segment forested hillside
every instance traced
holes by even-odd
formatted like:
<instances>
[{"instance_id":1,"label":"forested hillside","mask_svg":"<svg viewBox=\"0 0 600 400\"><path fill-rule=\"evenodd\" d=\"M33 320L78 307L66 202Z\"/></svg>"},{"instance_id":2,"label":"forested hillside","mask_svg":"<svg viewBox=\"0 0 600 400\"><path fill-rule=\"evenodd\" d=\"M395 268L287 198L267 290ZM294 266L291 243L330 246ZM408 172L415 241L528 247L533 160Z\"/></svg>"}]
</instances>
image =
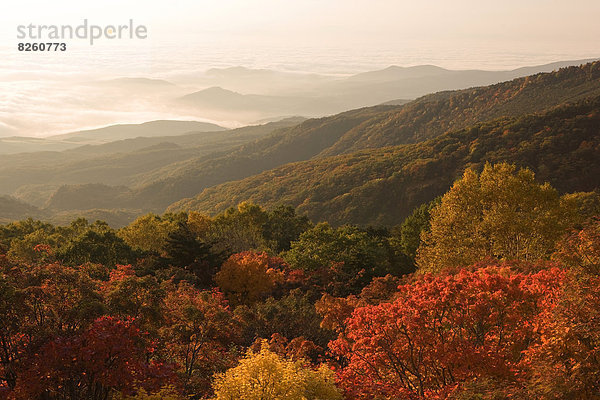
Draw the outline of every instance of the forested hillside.
<instances>
[{"instance_id":1,"label":"forested hillside","mask_svg":"<svg viewBox=\"0 0 600 400\"><path fill-rule=\"evenodd\" d=\"M429 95L403 106L382 106L352 111L326 118L309 120L295 127L242 147L228 155L203 157L165 168L151 180L144 181L132 192L132 203L151 209L160 209L181 198L193 196L207 187L253 175L286 163L347 153L363 149L418 142L435 137L449 130L455 130L500 117L517 117L587 97L600 94L600 61L577 67L565 68L553 73L540 74L487 87Z\"/></svg>"},{"instance_id":2,"label":"forested hillside","mask_svg":"<svg viewBox=\"0 0 600 400\"><path fill-rule=\"evenodd\" d=\"M565 68L553 73L539 74L490 86L454 92L442 92L424 97L403 107L399 112L383 114L363 126L358 126L343 137L333 146L322 153L323 156L354 152L363 149L417 142L431 138L449 130L455 130L467 127L477 123L503 117L514 117L539 111L566 102L570 102L600 94L598 83L600 76L600 63L593 63L578 67Z\"/></svg>"},{"instance_id":3,"label":"forested hillside","mask_svg":"<svg viewBox=\"0 0 600 400\"><path fill-rule=\"evenodd\" d=\"M300 118L291 118L276 122L225 131L188 133L180 136L144 137L116 141L99 145L84 145L75 149L59 152L39 152L4 155L0 159L0 189L7 194L11 194L40 208L48 207L47 201L62 185L75 184L87 184L122 185L131 186L143 179L140 175L151 174L165 166L180 163L187 159L200 157L210 154L221 154L239 146L270 134L280 129L296 125L304 120ZM76 209L95 208L93 204L81 202ZM64 209L67 205L58 205L58 209ZM114 202L110 208L116 207Z\"/></svg>"},{"instance_id":4,"label":"forested hillside","mask_svg":"<svg viewBox=\"0 0 600 400\"><path fill-rule=\"evenodd\" d=\"M571 105L561 106L545 113L529 115L517 118L502 118L445 134L421 143L363 151L347 155L317 159L283 166L246 179L207 189L194 199L180 201L172 206L170 210L193 210L209 213L216 213L245 200L268 206L285 203L298 207L299 212L307 215L314 220L325 220L335 224L349 223L394 225L401 222L413 208L444 193L466 168L480 169L484 163L505 161L533 169L540 180L549 182L562 192L595 190L600 187L600 96Z\"/></svg>"},{"instance_id":5,"label":"forested hillside","mask_svg":"<svg viewBox=\"0 0 600 400\"><path fill-rule=\"evenodd\" d=\"M7 223L21 218L26 215L33 217L40 218L44 216L42 212L34 207L28 204L9 196L0 196L0 223Z\"/></svg>"}]
</instances>

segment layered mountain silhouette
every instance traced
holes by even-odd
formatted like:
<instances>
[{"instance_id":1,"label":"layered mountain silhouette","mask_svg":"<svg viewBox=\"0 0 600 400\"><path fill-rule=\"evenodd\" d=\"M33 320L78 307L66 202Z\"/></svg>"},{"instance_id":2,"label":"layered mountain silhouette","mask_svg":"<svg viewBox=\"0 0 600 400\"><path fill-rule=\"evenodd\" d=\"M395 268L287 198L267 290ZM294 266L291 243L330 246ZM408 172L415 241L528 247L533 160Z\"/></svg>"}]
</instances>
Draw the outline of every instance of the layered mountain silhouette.
<instances>
[{"instance_id":1,"label":"layered mountain silhouette","mask_svg":"<svg viewBox=\"0 0 600 400\"><path fill-rule=\"evenodd\" d=\"M13 154L25 152L52 151L59 151L76 148L88 144L100 144L141 137L154 137L175 136L190 132L219 132L227 129L212 123L192 121L158 120L139 124L119 124L96 129L78 131L44 138L20 137L16 136L0 138L0 154Z\"/></svg>"},{"instance_id":2,"label":"layered mountain silhouette","mask_svg":"<svg viewBox=\"0 0 600 400\"><path fill-rule=\"evenodd\" d=\"M224 131L206 132L193 132L178 136L144 137L121 140L98 145L79 145L79 147L63 151L46 151L3 155L0 159L0 193L12 194L38 207L45 207L48 200L59 187L66 184L96 184L133 186L147 175L160 174L161 168L169 165L174 166L188 159L217 154L227 153L240 145L268 135L277 130L296 125L304 120L300 118L291 118L282 121ZM82 202L82 208L91 206Z\"/></svg>"},{"instance_id":3,"label":"layered mountain silhouette","mask_svg":"<svg viewBox=\"0 0 600 400\"><path fill-rule=\"evenodd\" d=\"M555 63L506 71L462 70L450 70L430 65L407 67L391 66L385 69L348 76L334 76L292 73L239 67L209 70L199 82L209 87L190 93L177 99L175 103L177 107L184 107L192 113L200 113L214 119L244 120L249 121L293 115L302 115L308 117L318 117L342 112L346 110L390 102L398 103L398 99L413 99L430 93L488 85L536 73L552 71L562 67L581 64L592 60L580 60Z\"/></svg>"},{"instance_id":4,"label":"layered mountain silhouette","mask_svg":"<svg viewBox=\"0 0 600 400\"><path fill-rule=\"evenodd\" d=\"M158 120L139 124L119 124L97 129L80 131L71 133L53 136L51 138L55 140L64 140L72 142L108 142L139 137L174 136L180 135L189 132L198 132L221 131L226 129L216 124L203 122L191 121L180 121Z\"/></svg>"},{"instance_id":5,"label":"layered mountain silhouette","mask_svg":"<svg viewBox=\"0 0 600 400\"><path fill-rule=\"evenodd\" d=\"M95 146L88 145L66 151L7 156L0 160L0 188L52 214L89 210L115 210L122 216L149 212L188 210L217 213L246 199L270 206L283 202L292 205L316 220L329 220L334 223L381 224L389 225L400 222L412 208L444 192L466 167L480 168L484 160L513 162L534 169L541 180L548 180L561 191L586 191L597 187L600 125L600 61L480 87L434 93L404 104L382 105L351 110L328 117L305 120L294 118L268 124L232 130L169 136L128 139ZM439 74L439 68L410 69L410 74ZM353 77L357 80L378 81L378 73ZM381 73L395 75L401 72L393 68ZM215 90L228 98L231 93ZM242 94L240 108L247 98Z\"/></svg>"},{"instance_id":6,"label":"layered mountain silhouette","mask_svg":"<svg viewBox=\"0 0 600 400\"><path fill-rule=\"evenodd\" d=\"M158 203L146 205L153 207L162 207L167 200L188 194L224 182L250 176L286 163L350 153L370 149L421 142L438 136L448 131L459 130L483 122L503 117L518 117L600 94L600 81L599 62L514 80L491 86L429 95L402 106L379 106L351 111L330 117L310 120L272 136L244 146L223 156L215 155L205 158L192 159L170 172L168 179L158 179L154 182L143 182L136 190L140 198L155 199Z\"/></svg>"}]
</instances>

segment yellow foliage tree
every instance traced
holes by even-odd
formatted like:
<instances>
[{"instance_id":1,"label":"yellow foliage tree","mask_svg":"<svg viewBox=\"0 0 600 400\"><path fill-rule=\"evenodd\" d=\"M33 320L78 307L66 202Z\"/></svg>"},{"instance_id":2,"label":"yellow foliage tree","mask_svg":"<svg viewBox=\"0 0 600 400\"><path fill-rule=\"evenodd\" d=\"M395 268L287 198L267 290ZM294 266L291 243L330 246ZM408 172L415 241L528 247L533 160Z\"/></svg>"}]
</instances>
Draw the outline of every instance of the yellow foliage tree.
<instances>
[{"instance_id":1,"label":"yellow foliage tree","mask_svg":"<svg viewBox=\"0 0 600 400\"><path fill-rule=\"evenodd\" d=\"M191 232L192 232L199 238L204 239L208 235L212 222L211 218L205 215L195 211L191 211L188 216L187 224Z\"/></svg>"},{"instance_id":2,"label":"yellow foliage tree","mask_svg":"<svg viewBox=\"0 0 600 400\"><path fill-rule=\"evenodd\" d=\"M514 165L503 163L492 166L487 163L480 175L469 168L464 174L443 197L441 203L431 211L431 231L422 233L422 242L417 255L417 264L421 272L435 272L448 267L461 267L480 261L484 258L534 260L548 257L574 214L569 206L572 202L562 203L557 191L548 184L539 184L535 181L533 172L528 169L521 169L517 171Z\"/></svg>"},{"instance_id":3,"label":"yellow foliage tree","mask_svg":"<svg viewBox=\"0 0 600 400\"><path fill-rule=\"evenodd\" d=\"M155 252L160 254L163 250L168 238L169 233L174 232L177 228L177 223L173 221L165 220L154 214L148 214L138 218L128 226L121 229L118 234L123 240L133 248L142 250Z\"/></svg>"},{"instance_id":4,"label":"yellow foliage tree","mask_svg":"<svg viewBox=\"0 0 600 400\"><path fill-rule=\"evenodd\" d=\"M334 373L327 366L323 365L315 371L301 361L294 362L281 357L269 350L267 345L263 344L261 351L257 353L250 351L241 360L238 366L230 369L224 373L216 375L214 385L216 400L338 400L343 398L334 383Z\"/></svg>"}]
</instances>

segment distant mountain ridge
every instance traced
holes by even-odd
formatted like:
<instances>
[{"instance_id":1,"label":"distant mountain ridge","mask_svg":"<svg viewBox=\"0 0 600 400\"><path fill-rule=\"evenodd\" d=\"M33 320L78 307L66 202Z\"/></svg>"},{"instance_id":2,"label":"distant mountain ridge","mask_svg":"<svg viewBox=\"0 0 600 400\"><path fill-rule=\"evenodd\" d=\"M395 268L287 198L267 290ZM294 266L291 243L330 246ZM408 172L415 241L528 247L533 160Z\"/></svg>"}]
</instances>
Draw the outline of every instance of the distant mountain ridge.
<instances>
[{"instance_id":1,"label":"distant mountain ridge","mask_svg":"<svg viewBox=\"0 0 600 400\"><path fill-rule=\"evenodd\" d=\"M447 90L456 90L489 85L541 72L550 72L562 67L584 64L592 60L577 60L560 62L505 71L467 70L450 70L431 65L425 65L409 67L391 66L381 70L366 72L348 76L306 74L240 67L234 67L209 70L198 83L204 85L204 89L189 93L177 99L174 104L178 107L184 106L191 113L203 113L217 119L258 120L291 115L302 115L308 117L320 117L377 104L392 102L398 99L414 99L427 94Z\"/></svg>"},{"instance_id":2,"label":"distant mountain ridge","mask_svg":"<svg viewBox=\"0 0 600 400\"><path fill-rule=\"evenodd\" d=\"M350 131L333 146L319 155L326 156L352 152L367 148L374 148L416 142L429 139L449 130L454 130L466 127L482 121L490 120L504 116L516 116L540 111L565 102L574 102L600 93L600 61L576 67L563 68L554 73L541 73L493 85L457 91L447 91L425 96L403 106L400 110L384 113Z\"/></svg>"},{"instance_id":3,"label":"distant mountain ridge","mask_svg":"<svg viewBox=\"0 0 600 400\"><path fill-rule=\"evenodd\" d=\"M91 183L118 186L132 186L148 174L158 173L162 167L183 162L187 159L228 152L240 145L268 135L275 131L296 125L305 119L296 117L261 125L216 132L193 132L178 136L148 137L129 139L97 145L86 145L60 152L52 151L3 155L0 159L0 194L11 194L38 207L46 207L48 199L64 184L82 185ZM92 202L83 201L78 205L77 210L92 208ZM79 186L79 190L84 191L88 188Z\"/></svg>"},{"instance_id":4,"label":"distant mountain ridge","mask_svg":"<svg viewBox=\"0 0 600 400\"><path fill-rule=\"evenodd\" d=\"M227 152L208 154L165 165L153 171L137 176L135 185L128 194L115 198L114 208L137 208L160 212L167 206L184 198L192 198L208 188L222 183L243 179L286 164L313 159L321 159L373 149L422 142L436 137L448 131L456 131L484 122L504 117L515 118L600 94L600 61L578 67L569 67L553 73L544 73L485 87L438 93L426 96L401 106L379 106L349 111L329 117L308 120L296 126L285 128L274 132L270 135ZM80 207L86 204L96 207L88 195L77 196L77 190L71 192L74 198L81 197ZM230 199L221 199L222 204L230 204Z\"/></svg>"},{"instance_id":5,"label":"distant mountain ridge","mask_svg":"<svg viewBox=\"0 0 600 400\"><path fill-rule=\"evenodd\" d=\"M464 151L471 148L477 156L477 134L483 135L491 151L481 153L492 160L512 160L502 149L515 147L516 154L523 155L520 148L499 134L513 126L522 126L523 132L513 137L526 143L535 143L529 156L538 157L544 150L521 120L542 117L534 126L542 126L538 138L560 139L560 131L554 131L546 138L544 122L551 121L560 129L573 126L588 135L597 131L594 108L589 118L582 110L600 95L600 61L576 67L564 68L552 73L542 73L484 87L434 93L402 105L382 105L352 110L328 117L305 120L290 120L286 123L199 134L156 138L138 138L96 146L88 146L62 153L43 153L0 159L0 187L19 189L19 196L45 206L49 212L94 209L117 209L123 212L162 212L171 205L169 210L196 209L208 212L216 212L241 200L251 199L270 206L279 199L298 206L302 211L316 218L321 211L331 213L331 222L378 223L396 221L403 216L409 206L419 204L446 187L464 167L480 163L482 158L465 159ZM389 202L377 216L361 205L388 200L403 204L396 212ZM113 196L102 196L114 189L103 190L87 184L119 186ZM563 175L556 182L576 181L577 176L561 170ZM579 153L567 142L564 146L566 158ZM58 163L59 168L36 167L44 159L49 163ZM556 107L569 110L562 119L559 111L551 114ZM60 163L56 160L72 156L72 162ZM532 165L544 172L547 163ZM400 185L396 179L410 179L406 185ZM397 192L389 193L382 189L394 187ZM592 124L580 126L575 123L579 120ZM462 142L462 137L470 137L469 143ZM578 138L573 144L584 145Z\"/></svg>"},{"instance_id":6,"label":"distant mountain ridge","mask_svg":"<svg viewBox=\"0 0 600 400\"><path fill-rule=\"evenodd\" d=\"M74 142L81 142L93 140L101 142L106 142L141 137L170 136L177 136L188 132L211 131L222 131L227 129L212 123L193 121L159 120L137 124L119 124L106 127L52 136L49 138L53 140L68 140Z\"/></svg>"},{"instance_id":7,"label":"distant mountain ridge","mask_svg":"<svg viewBox=\"0 0 600 400\"><path fill-rule=\"evenodd\" d=\"M41 210L15 198L10 196L0 196L0 223L8 223L14 220L23 218L27 216L35 218L41 218L45 215Z\"/></svg>"},{"instance_id":8,"label":"distant mountain ridge","mask_svg":"<svg viewBox=\"0 0 600 400\"><path fill-rule=\"evenodd\" d=\"M347 81L378 82L387 82L395 80L412 79L444 75L451 76L466 75L470 74L481 77L485 76L494 77L498 76L508 80L544 72L551 72L559 69L577 65L581 65L596 61L596 59L584 59L578 60L555 62L536 66L522 67L510 70L452 70L433 65L421 65L405 67L393 65L383 69L356 74L349 77Z\"/></svg>"},{"instance_id":9,"label":"distant mountain ridge","mask_svg":"<svg viewBox=\"0 0 600 400\"><path fill-rule=\"evenodd\" d=\"M84 145L95 144L100 144L140 137L152 137L175 136L193 132L215 132L227 130L226 128L210 123L194 121L159 120L136 124L118 124L95 129L72 132L43 138L25 137L0 137L0 154L13 154L46 151L62 151L76 148Z\"/></svg>"}]
</instances>

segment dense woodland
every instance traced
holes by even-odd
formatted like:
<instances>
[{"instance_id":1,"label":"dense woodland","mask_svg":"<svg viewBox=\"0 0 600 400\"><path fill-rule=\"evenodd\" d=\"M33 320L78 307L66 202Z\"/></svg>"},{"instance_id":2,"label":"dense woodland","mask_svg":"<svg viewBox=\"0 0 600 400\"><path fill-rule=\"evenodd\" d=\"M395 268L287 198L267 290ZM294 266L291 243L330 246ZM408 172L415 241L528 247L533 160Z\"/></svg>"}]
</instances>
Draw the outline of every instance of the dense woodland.
<instances>
[{"instance_id":1,"label":"dense woodland","mask_svg":"<svg viewBox=\"0 0 600 400\"><path fill-rule=\"evenodd\" d=\"M221 212L236 202L249 201L272 207L282 201L297 207L299 212L317 221L326 220L334 224L352 223L364 225L373 224L389 226L403 222L413 208L443 194L466 168L480 169L485 162L509 162L533 169L541 181L548 181L563 193L578 191L590 191L600 187L600 97L595 97L572 104L566 104L542 113L514 118L507 117L490 121L457 131L449 132L427 141L410 145L387 147L286 165L243 180L224 184L207 189L193 199L183 200L170 207L169 211L194 210L209 213Z\"/></svg>"},{"instance_id":2,"label":"dense woodland","mask_svg":"<svg viewBox=\"0 0 600 400\"><path fill-rule=\"evenodd\" d=\"M267 209L245 202L212 218L196 212L146 215L117 231L101 221L79 219L64 227L29 219L0 226L0 397L11 399L67 400L166 399L321 399L600 399L600 195L594 191L563 194L528 170L504 162L466 170L444 195L419 206L400 224L391 228L314 224L288 205Z\"/></svg>"},{"instance_id":3,"label":"dense woodland","mask_svg":"<svg viewBox=\"0 0 600 400\"><path fill-rule=\"evenodd\" d=\"M292 119L253 127L169 137L139 138L63 151L2 156L0 163L0 186L15 196L0 196L0 364L0 398L12 400L168 400L197 399L232 400L501 400L600 399L600 61L485 87L429 95L403 105L381 105L318 119Z\"/></svg>"}]
</instances>

